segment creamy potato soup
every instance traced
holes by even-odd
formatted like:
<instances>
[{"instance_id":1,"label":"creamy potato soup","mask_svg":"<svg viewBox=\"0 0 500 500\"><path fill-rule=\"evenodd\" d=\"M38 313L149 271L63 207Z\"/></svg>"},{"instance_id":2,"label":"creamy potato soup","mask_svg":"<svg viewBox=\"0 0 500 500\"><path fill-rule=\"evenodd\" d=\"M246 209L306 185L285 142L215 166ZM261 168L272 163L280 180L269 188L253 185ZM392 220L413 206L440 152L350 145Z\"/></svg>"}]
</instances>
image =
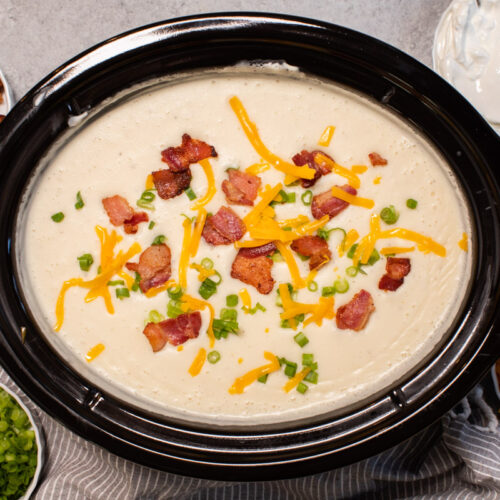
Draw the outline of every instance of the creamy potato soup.
<instances>
[{"instance_id":1,"label":"creamy potato soup","mask_svg":"<svg viewBox=\"0 0 500 500\"><path fill-rule=\"evenodd\" d=\"M370 101L340 87L290 71L237 69L177 78L122 99L83 120L65 142L60 144L32 184L22 219L19 260L24 288L36 317L50 342L71 365L101 386L145 408L198 421L253 424L291 420L340 408L380 391L408 372L433 349L454 320L466 290L471 266L469 249L471 229L464 200L450 171L428 144L401 120Z\"/></svg>"}]
</instances>

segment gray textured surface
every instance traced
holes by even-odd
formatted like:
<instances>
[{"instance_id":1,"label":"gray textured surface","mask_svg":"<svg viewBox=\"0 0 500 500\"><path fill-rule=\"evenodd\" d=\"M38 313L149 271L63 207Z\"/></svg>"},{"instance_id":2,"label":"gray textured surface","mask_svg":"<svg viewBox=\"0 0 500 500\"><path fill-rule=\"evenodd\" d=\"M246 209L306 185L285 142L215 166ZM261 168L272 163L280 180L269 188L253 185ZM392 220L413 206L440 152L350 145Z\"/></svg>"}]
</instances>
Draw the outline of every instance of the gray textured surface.
<instances>
[{"instance_id":1,"label":"gray textured surface","mask_svg":"<svg viewBox=\"0 0 500 500\"><path fill-rule=\"evenodd\" d=\"M19 98L48 73L73 56L93 45L119 33L142 25L175 17L205 12L238 11L262 11L284 13L315 18L350 27L383 40L403 50L426 64L430 65L433 34L441 14L451 0L208 0L109 0L105 1L85 0L0 0L0 65L13 89L15 94Z\"/></svg>"}]
</instances>

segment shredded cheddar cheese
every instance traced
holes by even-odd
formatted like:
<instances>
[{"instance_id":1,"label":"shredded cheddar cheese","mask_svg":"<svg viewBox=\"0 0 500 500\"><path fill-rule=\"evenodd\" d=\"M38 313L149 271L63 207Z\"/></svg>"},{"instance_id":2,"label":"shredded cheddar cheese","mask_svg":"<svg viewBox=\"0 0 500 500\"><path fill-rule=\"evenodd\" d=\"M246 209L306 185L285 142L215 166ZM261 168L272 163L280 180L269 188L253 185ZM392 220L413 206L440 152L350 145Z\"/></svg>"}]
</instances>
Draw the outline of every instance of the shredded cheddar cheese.
<instances>
[{"instance_id":1,"label":"shredded cheddar cheese","mask_svg":"<svg viewBox=\"0 0 500 500\"><path fill-rule=\"evenodd\" d=\"M381 178L379 175L378 177L377 177L373 180L373 184L377 185L380 184Z\"/></svg>"},{"instance_id":2,"label":"shredded cheddar cheese","mask_svg":"<svg viewBox=\"0 0 500 500\"><path fill-rule=\"evenodd\" d=\"M289 184L298 178L313 179L316 171L307 166L296 166L284 160L270 151L263 143L259 135L256 125L250 119L241 101L237 96L233 96L229 101L232 109L238 119L243 130L249 141L261 158L278 170L286 174L285 183Z\"/></svg>"},{"instance_id":3,"label":"shredded cheddar cheese","mask_svg":"<svg viewBox=\"0 0 500 500\"><path fill-rule=\"evenodd\" d=\"M248 227L257 220L267 206L271 203L283 186L280 182L278 184L271 188L262 191L261 195L261 199L247 215L243 219L244 224Z\"/></svg>"},{"instance_id":4,"label":"shredded cheddar cheese","mask_svg":"<svg viewBox=\"0 0 500 500\"><path fill-rule=\"evenodd\" d=\"M165 291L169 289L175 285L175 281L173 280L168 280L167 282L160 286L147 290L144 295L148 298L152 298L160 293Z\"/></svg>"},{"instance_id":5,"label":"shredded cheddar cheese","mask_svg":"<svg viewBox=\"0 0 500 500\"><path fill-rule=\"evenodd\" d=\"M184 347L183 345L179 345L178 347L177 345L177 351L179 352L183 351Z\"/></svg>"},{"instance_id":6,"label":"shredded cheddar cheese","mask_svg":"<svg viewBox=\"0 0 500 500\"><path fill-rule=\"evenodd\" d=\"M363 207L369 209L373 208L375 204L373 200L356 196L351 194L336 186L333 186L331 189L333 196L347 202L352 205Z\"/></svg>"},{"instance_id":7,"label":"shredded cheddar cheese","mask_svg":"<svg viewBox=\"0 0 500 500\"><path fill-rule=\"evenodd\" d=\"M145 190L149 190L154 189L155 185L154 186L153 178L152 174L149 174L146 179L145 184Z\"/></svg>"},{"instance_id":8,"label":"shredded cheddar cheese","mask_svg":"<svg viewBox=\"0 0 500 500\"><path fill-rule=\"evenodd\" d=\"M283 390L287 393L289 392L299 384L307 375L311 370L311 368L310 367L306 367L301 371L294 376L295 377L290 378L288 382L283 386Z\"/></svg>"},{"instance_id":9,"label":"shredded cheddar cheese","mask_svg":"<svg viewBox=\"0 0 500 500\"><path fill-rule=\"evenodd\" d=\"M207 180L208 185L206 194L201 198L195 201L191 207L191 210L198 210L203 207L211 201L216 192L215 180L212 167L207 157L206 159L200 160L199 163L202 167L205 173Z\"/></svg>"},{"instance_id":10,"label":"shredded cheddar cheese","mask_svg":"<svg viewBox=\"0 0 500 500\"><path fill-rule=\"evenodd\" d=\"M245 288L244 288L239 291L239 295L242 301L244 308L245 313L248 313L251 308L251 298L249 293L247 289Z\"/></svg>"},{"instance_id":11,"label":"shredded cheddar cheese","mask_svg":"<svg viewBox=\"0 0 500 500\"><path fill-rule=\"evenodd\" d=\"M468 238L466 233L464 231L462 238L458 243L458 246L463 250L466 252L468 251Z\"/></svg>"},{"instance_id":12,"label":"shredded cheddar cheese","mask_svg":"<svg viewBox=\"0 0 500 500\"><path fill-rule=\"evenodd\" d=\"M233 384L228 391L231 395L238 394L242 394L245 388L255 382L261 376L271 373L280 369L280 365L276 356L266 350L263 357L271 363L263 365L252 370L240 377L236 378Z\"/></svg>"},{"instance_id":13,"label":"shredded cheddar cheese","mask_svg":"<svg viewBox=\"0 0 500 500\"><path fill-rule=\"evenodd\" d=\"M182 305L181 307L183 311L187 311L189 309L198 310L202 310L208 308L210 313L210 317L209 324L207 330L207 334L209 338L209 346L212 348L215 342L215 337L213 331L213 322L215 315L215 311L213 307L209 302L199 299L193 297L187 294L184 294L181 299Z\"/></svg>"},{"instance_id":14,"label":"shredded cheddar cheese","mask_svg":"<svg viewBox=\"0 0 500 500\"><path fill-rule=\"evenodd\" d=\"M354 229L350 229L347 233L345 238L339 245L337 249L339 257L342 257L346 251L348 251L351 247L357 240L359 237L359 233Z\"/></svg>"},{"instance_id":15,"label":"shredded cheddar cheese","mask_svg":"<svg viewBox=\"0 0 500 500\"><path fill-rule=\"evenodd\" d=\"M113 230L110 235L107 230L100 226L96 226L95 230L101 244L101 256L100 260L101 272L95 279L86 281L81 278L75 278L65 281L62 286L57 300L55 312L56 316L56 323L54 327L54 331L59 331L64 321L64 301L67 290L72 287L77 286L90 290L85 297L85 302L90 302L99 297L103 298L107 310L110 314L114 314L114 307L111 299L111 295L107 284L113 276L119 273L127 261L142 250L140 245L136 242L131 245L128 251L124 253L120 251L114 256L115 245L123 239Z\"/></svg>"},{"instance_id":16,"label":"shredded cheddar cheese","mask_svg":"<svg viewBox=\"0 0 500 500\"><path fill-rule=\"evenodd\" d=\"M351 167L351 171L356 174L360 174L365 173L368 169L369 168L365 165L354 165L352 166Z\"/></svg>"},{"instance_id":17,"label":"shredded cheddar cheese","mask_svg":"<svg viewBox=\"0 0 500 500\"><path fill-rule=\"evenodd\" d=\"M305 280L301 278L297 264L289 246L277 240L275 243L278 250L283 257L289 269L292 281L292 286L296 289L304 288L306 285Z\"/></svg>"},{"instance_id":18,"label":"shredded cheddar cheese","mask_svg":"<svg viewBox=\"0 0 500 500\"><path fill-rule=\"evenodd\" d=\"M312 269L314 270L311 270L305 280L306 281L306 285L309 285L315 278L317 274L317 269Z\"/></svg>"},{"instance_id":19,"label":"shredded cheddar cheese","mask_svg":"<svg viewBox=\"0 0 500 500\"><path fill-rule=\"evenodd\" d=\"M333 161L325 155L321 153L316 153L314 160L318 163L325 163L330 169L334 173L343 177L347 179L349 185L358 190L360 186L360 180L356 173L340 165Z\"/></svg>"},{"instance_id":20,"label":"shredded cheddar cheese","mask_svg":"<svg viewBox=\"0 0 500 500\"><path fill-rule=\"evenodd\" d=\"M195 257L198 250L202 232L206 221L207 213L203 207L198 210L198 214L196 218L195 225L190 245L190 250L189 252L191 257Z\"/></svg>"},{"instance_id":21,"label":"shredded cheddar cheese","mask_svg":"<svg viewBox=\"0 0 500 500\"><path fill-rule=\"evenodd\" d=\"M252 175L257 175L261 173L270 169L271 167L272 166L262 160L260 161L262 162L254 164L250 166L245 169L246 173L248 173Z\"/></svg>"},{"instance_id":22,"label":"shredded cheddar cheese","mask_svg":"<svg viewBox=\"0 0 500 500\"><path fill-rule=\"evenodd\" d=\"M179 262L179 277L178 281L181 288L186 288L187 284L187 269L189 261L190 253L191 234L192 224L190 219L186 218L183 222L184 234L181 254Z\"/></svg>"},{"instance_id":23,"label":"shredded cheddar cheese","mask_svg":"<svg viewBox=\"0 0 500 500\"><path fill-rule=\"evenodd\" d=\"M87 353L85 357L86 361L90 363L92 361L97 357L104 351L105 347L102 343L98 343L90 349Z\"/></svg>"},{"instance_id":24,"label":"shredded cheddar cheese","mask_svg":"<svg viewBox=\"0 0 500 500\"><path fill-rule=\"evenodd\" d=\"M252 248L264 245L269 243L273 241L274 240L269 239L267 240L249 240L241 241L241 240L234 243L234 247L237 249L242 248Z\"/></svg>"},{"instance_id":25,"label":"shredded cheddar cheese","mask_svg":"<svg viewBox=\"0 0 500 500\"><path fill-rule=\"evenodd\" d=\"M206 359L206 351L204 348L200 348L191 365L189 369L188 370L189 374L193 377L197 376L201 371Z\"/></svg>"},{"instance_id":26,"label":"shredded cheddar cheese","mask_svg":"<svg viewBox=\"0 0 500 500\"><path fill-rule=\"evenodd\" d=\"M381 255L387 255L405 253L411 252L415 250L415 247L385 247L380 250Z\"/></svg>"},{"instance_id":27,"label":"shredded cheddar cheese","mask_svg":"<svg viewBox=\"0 0 500 500\"><path fill-rule=\"evenodd\" d=\"M321 136L318 142L318 145L323 147L327 147L329 146L335 130L334 126L331 125L326 127Z\"/></svg>"},{"instance_id":28,"label":"shredded cheddar cheese","mask_svg":"<svg viewBox=\"0 0 500 500\"><path fill-rule=\"evenodd\" d=\"M198 277L199 281L203 281L209 277L215 274L215 270L213 269L207 269L200 265L195 263L191 263L193 264L190 264L190 267L198 271Z\"/></svg>"}]
</instances>

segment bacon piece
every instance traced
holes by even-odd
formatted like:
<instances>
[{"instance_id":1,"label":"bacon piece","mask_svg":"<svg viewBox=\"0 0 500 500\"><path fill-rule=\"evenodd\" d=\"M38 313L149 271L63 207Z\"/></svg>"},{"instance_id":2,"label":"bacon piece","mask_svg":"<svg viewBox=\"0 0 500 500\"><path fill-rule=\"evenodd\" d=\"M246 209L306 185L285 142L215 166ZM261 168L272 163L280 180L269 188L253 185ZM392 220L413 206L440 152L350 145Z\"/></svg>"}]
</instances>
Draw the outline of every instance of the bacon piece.
<instances>
[{"instance_id":1,"label":"bacon piece","mask_svg":"<svg viewBox=\"0 0 500 500\"><path fill-rule=\"evenodd\" d=\"M255 287L261 294L268 294L272 291L275 282L271 274L273 263L272 259L265 256L249 257L241 250L248 250L246 249L240 249L233 262L231 270L231 276L245 283Z\"/></svg>"},{"instance_id":2,"label":"bacon piece","mask_svg":"<svg viewBox=\"0 0 500 500\"><path fill-rule=\"evenodd\" d=\"M124 225L124 229L127 234L134 234L138 231L138 223L150 221L146 212L135 212L134 210L129 204L125 198L119 195L113 195L115 196L104 198L102 201L105 211L106 211L111 223L116 226Z\"/></svg>"},{"instance_id":3,"label":"bacon piece","mask_svg":"<svg viewBox=\"0 0 500 500\"><path fill-rule=\"evenodd\" d=\"M274 242L271 242L264 245L256 247L252 247L242 248L239 251L240 255L247 258L254 258L262 256L266 256L270 255L276 251L276 246Z\"/></svg>"},{"instance_id":4,"label":"bacon piece","mask_svg":"<svg viewBox=\"0 0 500 500\"><path fill-rule=\"evenodd\" d=\"M227 245L236 241L242 238L246 231L246 228L243 222L233 210L227 207L222 206L215 215L207 217L202 234L207 243L214 245Z\"/></svg>"},{"instance_id":5,"label":"bacon piece","mask_svg":"<svg viewBox=\"0 0 500 500\"><path fill-rule=\"evenodd\" d=\"M318 236L305 236L293 241L291 248L296 252L306 257L310 257L309 268L311 270L319 268L330 260L332 256L331 252L326 241Z\"/></svg>"},{"instance_id":6,"label":"bacon piece","mask_svg":"<svg viewBox=\"0 0 500 500\"><path fill-rule=\"evenodd\" d=\"M330 219L334 217L344 210L349 206L349 203L333 196L333 195L330 189L322 193L314 196L312 200L311 210L314 218L319 219L325 215L329 215ZM357 190L347 184L342 186L337 186L347 193L353 195L357 195Z\"/></svg>"},{"instance_id":7,"label":"bacon piece","mask_svg":"<svg viewBox=\"0 0 500 500\"><path fill-rule=\"evenodd\" d=\"M338 308L336 315L336 324L339 329L349 329L359 331L363 329L368 321L370 315L375 309L372 297L370 293L362 289L361 291L354 295L352 299L346 304Z\"/></svg>"},{"instance_id":8,"label":"bacon piece","mask_svg":"<svg viewBox=\"0 0 500 500\"><path fill-rule=\"evenodd\" d=\"M311 168L315 170L315 174L313 179L301 179L301 183L302 187L307 188L313 186L321 176L329 174L331 171L330 167L324 162L315 162L315 156L319 153L327 157L331 160L334 161L332 157L321 151L317 150L310 152L304 150L294 156L293 156L292 160L296 166L302 166L307 165Z\"/></svg>"},{"instance_id":9,"label":"bacon piece","mask_svg":"<svg viewBox=\"0 0 500 500\"><path fill-rule=\"evenodd\" d=\"M150 342L153 352L157 352L161 350L167 342L175 346L185 343L189 339L197 338L201 327L201 315L199 311L183 314L175 318L168 319L158 323L148 323L144 329L143 332Z\"/></svg>"},{"instance_id":10,"label":"bacon piece","mask_svg":"<svg viewBox=\"0 0 500 500\"><path fill-rule=\"evenodd\" d=\"M386 273L381 278L378 285L379 289L387 291L395 291L404 283L404 277L408 275L411 270L411 263L409 258L402 258L388 257L386 264Z\"/></svg>"},{"instance_id":11,"label":"bacon piece","mask_svg":"<svg viewBox=\"0 0 500 500\"><path fill-rule=\"evenodd\" d=\"M372 166L384 166L388 164L388 161L384 158L378 153L377 152L373 152L368 154Z\"/></svg>"},{"instance_id":12,"label":"bacon piece","mask_svg":"<svg viewBox=\"0 0 500 500\"><path fill-rule=\"evenodd\" d=\"M190 169L189 168L185 170L177 173L167 169L163 169L158 171L152 172L153 182L161 199L169 199L179 195L186 189L188 188L191 182L192 176Z\"/></svg>"},{"instance_id":13,"label":"bacon piece","mask_svg":"<svg viewBox=\"0 0 500 500\"><path fill-rule=\"evenodd\" d=\"M0 123L2 123L3 119L4 121L5 116L6 115L0 114Z\"/></svg>"},{"instance_id":14,"label":"bacon piece","mask_svg":"<svg viewBox=\"0 0 500 500\"><path fill-rule=\"evenodd\" d=\"M158 245L153 245L149 247L140 255L138 263L128 262L126 264L127 269L136 272L141 276L140 285L141 290L145 293L150 289L161 285L167 281L171 275L171 252L169 247L165 243Z\"/></svg>"},{"instance_id":15,"label":"bacon piece","mask_svg":"<svg viewBox=\"0 0 500 500\"><path fill-rule=\"evenodd\" d=\"M217 153L214 147L200 140L193 139L187 134L183 134L181 146L167 148L161 152L162 160L169 165L170 170L174 172L179 172L187 170L192 163L196 163L203 159L211 157L217 157Z\"/></svg>"},{"instance_id":16,"label":"bacon piece","mask_svg":"<svg viewBox=\"0 0 500 500\"><path fill-rule=\"evenodd\" d=\"M227 202L235 204L253 206L253 203L257 196L258 190L261 184L261 180L258 176L239 171L231 168L228 172L229 180L224 180L222 183L222 188L226 196Z\"/></svg>"}]
</instances>

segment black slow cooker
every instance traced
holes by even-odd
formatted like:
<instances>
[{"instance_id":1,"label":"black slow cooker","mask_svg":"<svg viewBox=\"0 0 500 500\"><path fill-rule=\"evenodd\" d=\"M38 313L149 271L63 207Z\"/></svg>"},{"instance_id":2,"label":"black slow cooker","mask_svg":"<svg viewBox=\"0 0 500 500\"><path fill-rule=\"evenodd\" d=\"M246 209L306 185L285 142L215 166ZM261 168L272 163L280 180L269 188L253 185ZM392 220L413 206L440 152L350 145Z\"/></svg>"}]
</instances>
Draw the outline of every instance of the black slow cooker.
<instances>
[{"instance_id":1,"label":"black slow cooker","mask_svg":"<svg viewBox=\"0 0 500 500\"><path fill-rule=\"evenodd\" d=\"M291 17L242 13L198 16L156 24L118 36L93 48L60 67L22 98L0 126L0 359L7 372L40 407L75 432L117 454L141 464L186 475L229 480L246 479L272 479L308 474L345 465L368 457L398 443L433 422L458 402L480 379L500 354L500 139L473 107L445 81L409 56L373 38L332 24ZM16 247L14 238L17 210L32 171L50 146L67 130L69 117L81 115L125 88L180 72L233 65L241 61L283 61L313 75L331 80L375 100L422 132L451 166L466 196L475 232L474 265L465 302L448 333L430 355L402 379L385 390L353 406L335 412L281 425L214 428L150 413L118 399L73 370L46 342L24 299L14 262Z\"/></svg>"}]
</instances>

